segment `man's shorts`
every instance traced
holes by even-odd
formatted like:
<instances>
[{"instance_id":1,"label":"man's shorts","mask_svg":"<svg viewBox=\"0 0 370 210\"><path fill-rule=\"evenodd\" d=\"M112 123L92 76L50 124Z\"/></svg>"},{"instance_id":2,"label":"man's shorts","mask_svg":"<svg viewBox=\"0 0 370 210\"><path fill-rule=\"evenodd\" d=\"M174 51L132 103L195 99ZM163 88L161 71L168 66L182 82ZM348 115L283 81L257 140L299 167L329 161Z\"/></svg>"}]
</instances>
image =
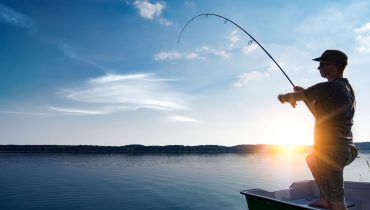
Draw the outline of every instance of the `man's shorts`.
<instances>
[{"instance_id":1,"label":"man's shorts","mask_svg":"<svg viewBox=\"0 0 370 210\"><path fill-rule=\"evenodd\" d=\"M352 145L337 145L321 147L314 150L313 154L315 158L315 169L319 180L316 181L320 189L321 196L329 201L333 202L344 201L344 188L343 171L344 167L350 164L356 158L358 154L358 150L356 146L351 144Z\"/></svg>"}]
</instances>

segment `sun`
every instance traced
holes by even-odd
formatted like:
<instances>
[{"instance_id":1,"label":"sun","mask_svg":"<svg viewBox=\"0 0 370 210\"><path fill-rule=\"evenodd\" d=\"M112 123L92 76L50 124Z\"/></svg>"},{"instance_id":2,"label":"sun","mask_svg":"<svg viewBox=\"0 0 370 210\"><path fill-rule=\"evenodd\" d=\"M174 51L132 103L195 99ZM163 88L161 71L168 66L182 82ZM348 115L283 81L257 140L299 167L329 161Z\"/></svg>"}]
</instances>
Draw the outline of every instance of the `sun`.
<instances>
[{"instance_id":1,"label":"sun","mask_svg":"<svg viewBox=\"0 0 370 210\"><path fill-rule=\"evenodd\" d=\"M293 151L297 149L297 145L313 145L313 137L314 121L313 117L307 114L307 110L303 110L299 113L295 112L297 110L288 110L284 112L270 112L265 115L269 118L262 119L256 123L254 128L257 134L259 144L260 143L276 145L280 145L282 150L287 151Z\"/></svg>"},{"instance_id":2,"label":"sun","mask_svg":"<svg viewBox=\"0 0 370 210\"><path fill-rule=\"evenodd\" d=\"M281 144L281 148L279 148L283 151L289 152L293 152L297 149L297 145L287 144Z\"/></svg>"},{"instance_id":3,"label":"sun","mask_svg":"<svg viewBox=\"0 0 370 210\"><path fill-rule=\"evenodd\" d=\"M292 122L287 121L283 121L283 123L280 123L273 126L271 140L272 140L277 144L281 145L285 150L290 151L294 150L294 148L298 145L308 145L312 144L313 138L313 128L310 127L312 126L307 125L307 122L303 121L297 121L299 120Z\"/></svg>"},{"instance_id":4,"label":"sun","mask_svg":"<svg viewBox=\"0 0 370 210\"><path fill-rule=\"evenodd\" d=\"M308 120L302 116L296 115L289 116L284 118L283 117L276 121L272 126L274 142L277 144L281 145L282 150L289 152L292 152L296 151L299 145L312 145L313 141L313 122Z\"/></svg>"}]
</instances>

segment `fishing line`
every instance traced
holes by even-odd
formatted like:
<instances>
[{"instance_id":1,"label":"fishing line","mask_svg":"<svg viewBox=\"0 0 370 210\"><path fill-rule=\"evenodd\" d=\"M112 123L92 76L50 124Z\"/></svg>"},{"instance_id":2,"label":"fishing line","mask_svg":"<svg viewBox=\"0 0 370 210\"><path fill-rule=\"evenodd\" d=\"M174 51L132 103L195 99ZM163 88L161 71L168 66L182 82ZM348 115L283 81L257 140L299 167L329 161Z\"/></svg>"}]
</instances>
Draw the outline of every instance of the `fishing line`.
<instances>
[{"instance_id":1,"label":"fishing line","mask_svg":"<svg viewBox=\"0 0 370 210\"><path fill-rule=\"evenodd\" d=\"M199 17L204 16L206 17L211 16L215 16L220 18L223 19L225 24L228 22L232 23L234 25L244 32L246 34L253 40L251 40L247 43L250 45L254 41L273 61L281 71L288 80L293 87L296 87L288 76L276 61L264 47L251 35L244 29L240 26L231 20L227 18L217 14L207 13L203 13L205 14L200 14L192 18L185 24L180 33L177 41L179 44L182 35L186 27L193 21Z\"/></svg>"}]
</instances>

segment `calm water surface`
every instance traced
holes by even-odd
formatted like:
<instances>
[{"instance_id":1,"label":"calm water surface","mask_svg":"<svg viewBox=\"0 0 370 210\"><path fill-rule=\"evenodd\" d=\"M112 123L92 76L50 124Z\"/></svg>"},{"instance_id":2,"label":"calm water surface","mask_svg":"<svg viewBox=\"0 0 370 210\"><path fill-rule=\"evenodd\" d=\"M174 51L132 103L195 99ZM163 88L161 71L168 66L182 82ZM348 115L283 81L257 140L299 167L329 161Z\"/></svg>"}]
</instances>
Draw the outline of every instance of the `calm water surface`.
<instances>
[{"instance_id":1,"label":"calm water surface","mask_svg":"<svg viewBox=\"0 0 370 210\"><path fill-rule=\"evenodd\" d=\"M305 164L305 154L242 154L194 155L92 155L48 154L0 154L0 210L16 210L35 209L39 210L50 209L76 209L80 210L103 209L121 210L125 209L145 210L149 209L168 210L222 210L247 210L245 199L239 192L251 188L263 188L269 190L275 190L289 187L294 181L312 179L310 173ZM364 151L357 160L345 169L345 180L370 182L370 168L368 164L370 160L370 153Z\"/></svg>"}]
</instances>

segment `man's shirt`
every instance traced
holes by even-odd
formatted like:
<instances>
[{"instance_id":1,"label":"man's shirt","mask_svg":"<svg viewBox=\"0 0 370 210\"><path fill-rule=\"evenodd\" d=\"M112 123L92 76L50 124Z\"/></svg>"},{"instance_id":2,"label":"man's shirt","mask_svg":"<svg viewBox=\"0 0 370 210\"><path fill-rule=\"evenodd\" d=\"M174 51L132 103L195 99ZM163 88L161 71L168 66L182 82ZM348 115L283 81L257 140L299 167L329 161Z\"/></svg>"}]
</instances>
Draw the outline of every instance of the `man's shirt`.
<instances>
[{"instance_id":1,"label":"man's shirt","mask_svg":"<svg viewBox=\"0 0 370 210\"><path fill-rule=\"evenodd\" d=\"M309 101L315 103L315 146L323 145L344 144L353 143L352 129L354 113L355 113L355 95L351 86L346 78L339 78L329 82L319 83L304 90L304 93Z\"/></svg>"}]
</instances>

